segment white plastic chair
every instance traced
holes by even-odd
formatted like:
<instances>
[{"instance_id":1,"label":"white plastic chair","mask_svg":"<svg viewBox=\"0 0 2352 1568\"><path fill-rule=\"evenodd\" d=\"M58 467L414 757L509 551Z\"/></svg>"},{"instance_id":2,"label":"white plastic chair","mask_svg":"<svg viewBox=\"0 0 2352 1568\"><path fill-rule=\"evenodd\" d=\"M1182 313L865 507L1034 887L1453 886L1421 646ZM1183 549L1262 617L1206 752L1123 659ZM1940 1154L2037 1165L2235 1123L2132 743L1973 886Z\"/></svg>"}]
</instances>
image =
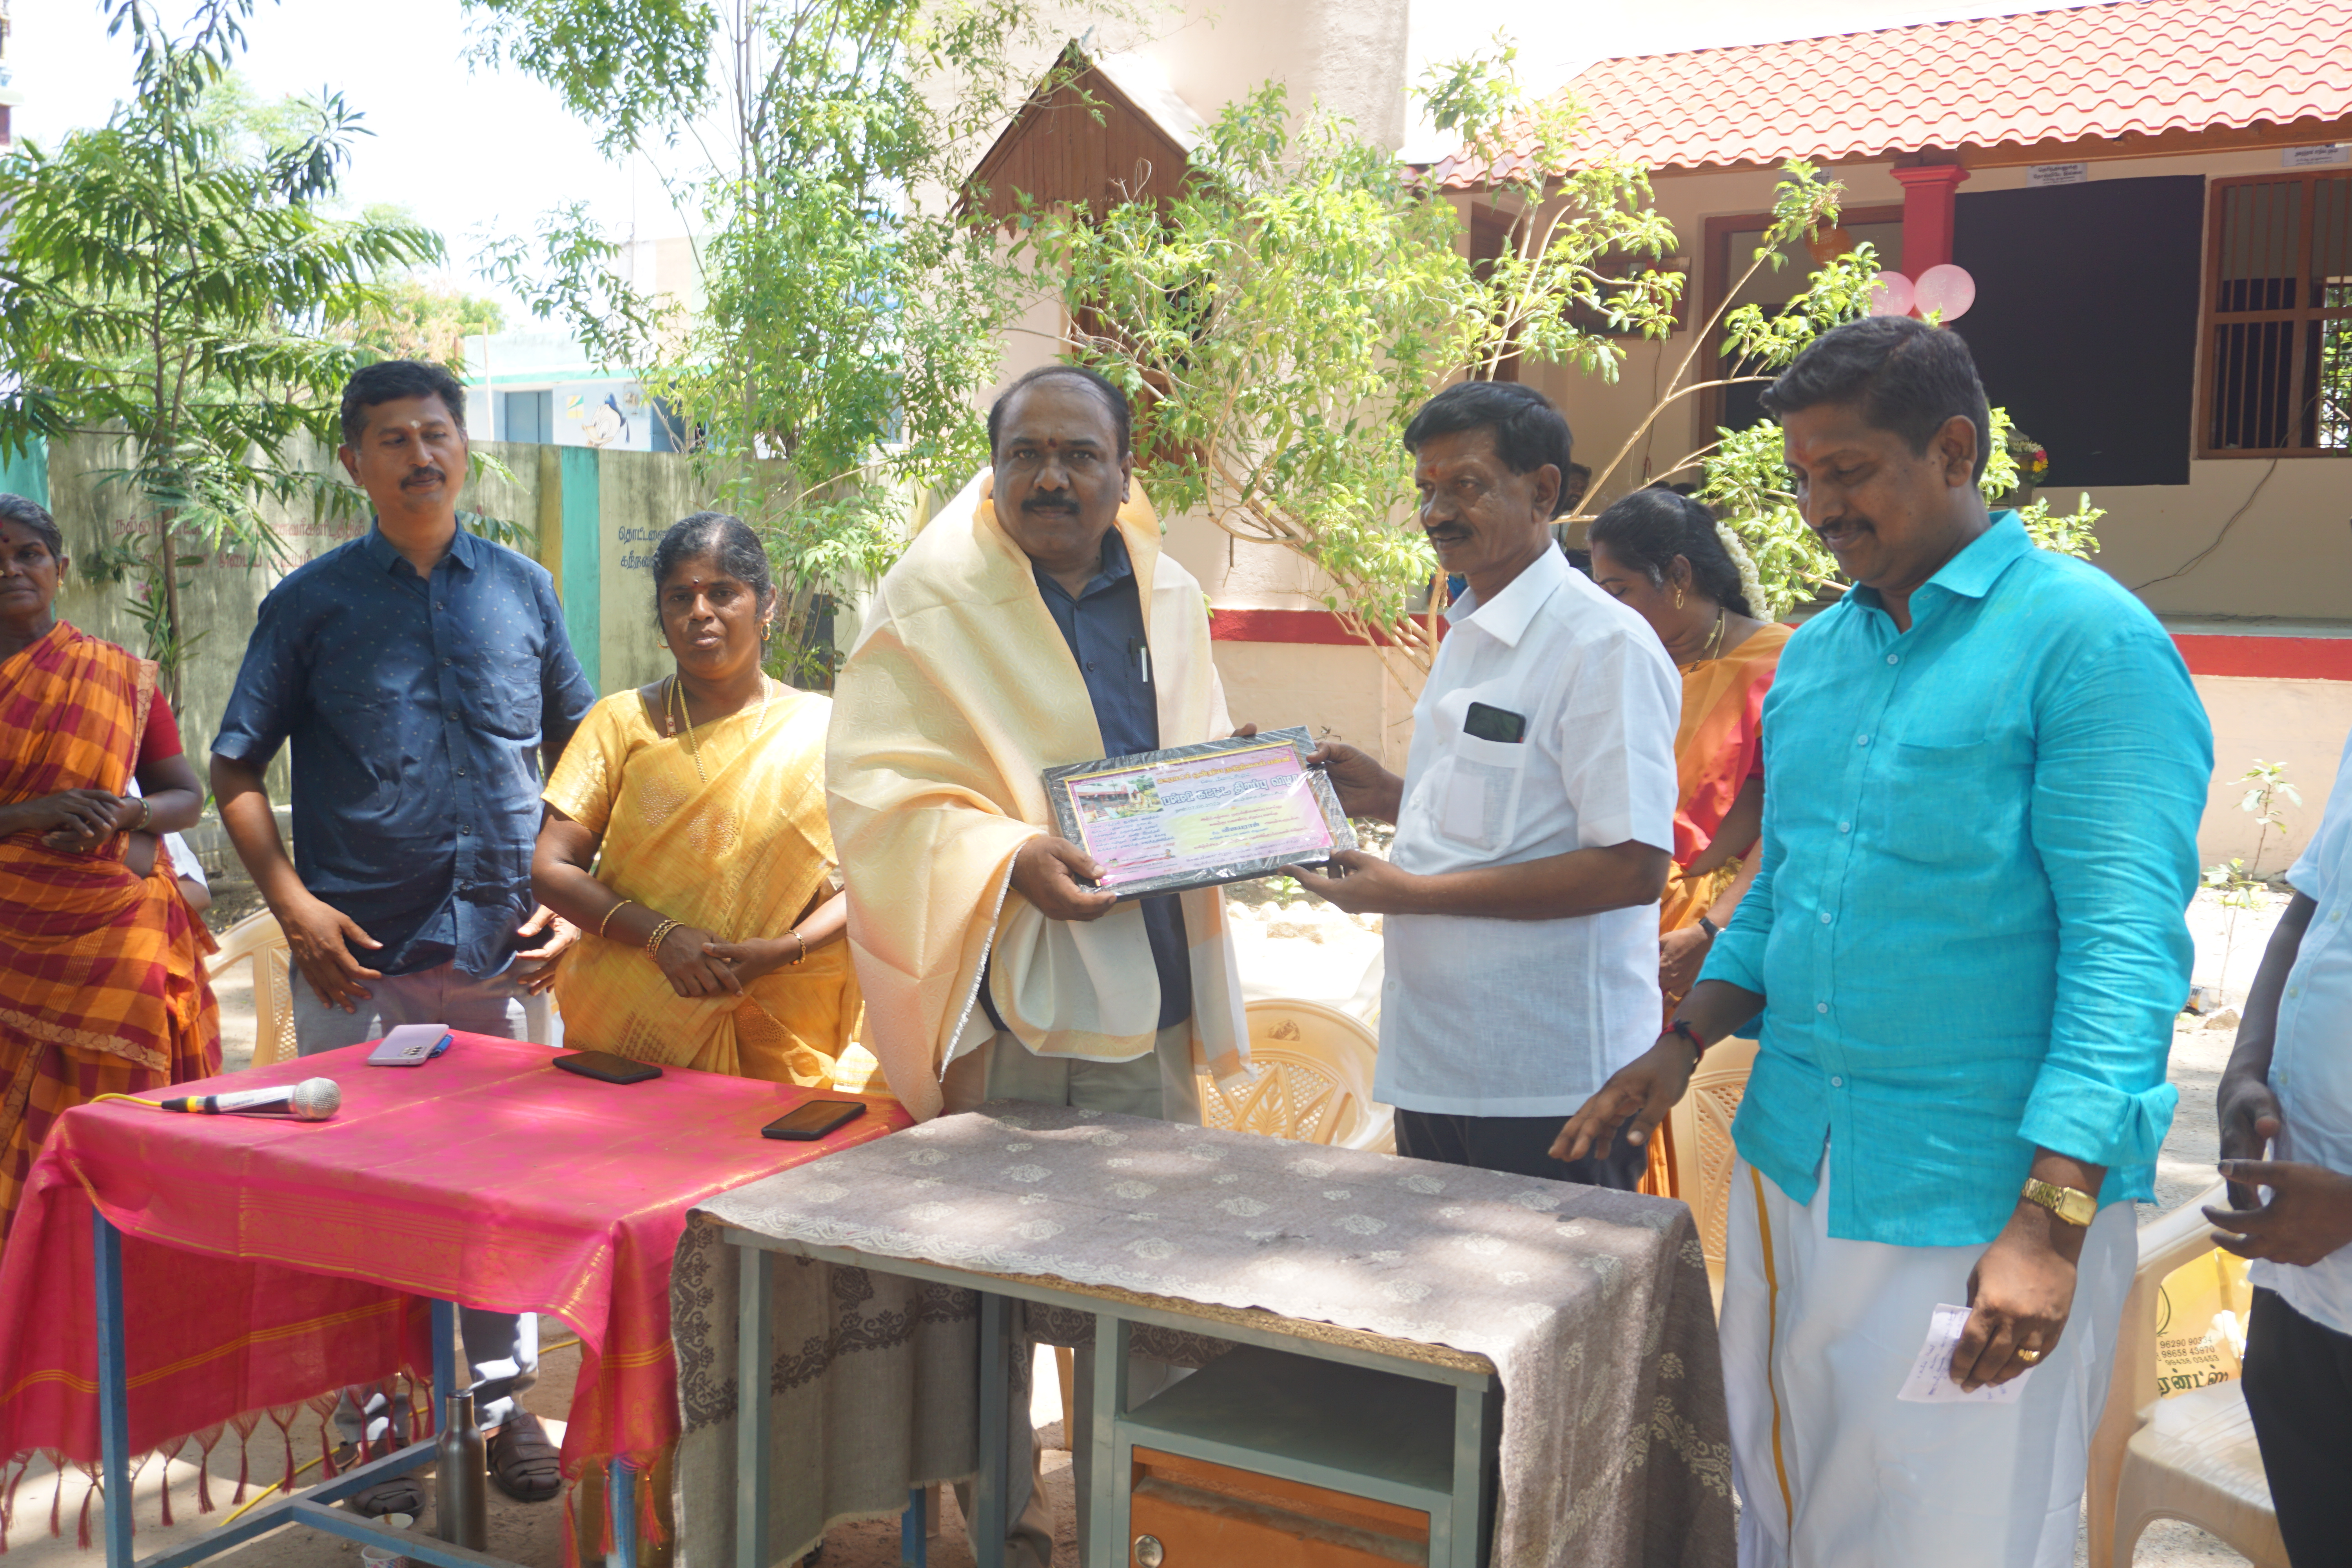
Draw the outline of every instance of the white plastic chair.
<instances>
[{"instance_id":1,"label":"white plastic chair","mask_svg":"<svg viewBox=\"0 0 2352 1568\"><path fill-rule=\"evenodd\" d=\"M1698 1230L1713 1294L1719 1306L1723 1287L1732 1170L1736 1155L1730 1130L1759 1047L1755 1040L1733 1037L1722 1040L1705 1053L1683 1099L1674 1107L1668 1118L1681 1198L1690 1205Z\"/></svg>"},{"instance_id":2,"label":"white plastic chair","mask_svg":"<svg viewBox=\"0 0 2352 1568\"><path fill-rule=\"evenodd\" d=\"M266 908L242 921L216 938L217 951L206 962L215 973L241 961L253 965L253 993L257 1026L252 1067L262 1067L294 1058L298 1055L290 1005L290 951L279 923Z\"/></svg>"},{"instance_id":3,"label":"white plastic chair","mask_svg":"<svg viewBox=\"0 0 2352 1568\"><path fill-rule=\"evenodd\" d=\"M2139 1258L2122 1317L2108 1397L2091 1443L2087 1483L2087 1563L2094 1568L2131 1568L2135 1547L2145 1528L2157 1518L2178 1519L2208 1531L2262 1568L2289 1568L2261 1457L2239 1381L2217 1383L2165 1397L2158 1394L2158 1315L2161 1288L2168 1276L2212 1249L2212 1226L2199 1210L2223 1196L2221 1184L2138 1231Z\"/></svg>"},{"instance_id":4,"label":"white plastic chair","mask_svg":"<svg viewBox=\"0 0 2352 1568\"><path fill-rule=\"evenodd\" d=\"M1378 1037L1359 1019L1324 1004L1287 999L1264 999L1247 1004L1252 1079L1229 1093L1204 1074L1199 1079L1203 1125L1349 1148L1394 1152L1393 1111L1371 1100Z\"/></svg>"}]
</instances>

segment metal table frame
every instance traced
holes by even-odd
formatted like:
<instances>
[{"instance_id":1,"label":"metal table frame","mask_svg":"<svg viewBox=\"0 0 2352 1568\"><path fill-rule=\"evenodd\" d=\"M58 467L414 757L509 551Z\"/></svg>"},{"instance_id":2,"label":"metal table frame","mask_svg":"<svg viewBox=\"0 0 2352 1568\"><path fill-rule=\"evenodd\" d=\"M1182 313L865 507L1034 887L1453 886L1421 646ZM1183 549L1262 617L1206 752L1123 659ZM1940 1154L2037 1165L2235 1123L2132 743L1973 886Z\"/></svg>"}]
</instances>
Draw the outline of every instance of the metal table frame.
<instances>
[{"instance_id":1,"label":"metal table frame","mask_svg":"<svg viewBox=\"0 0 2352 1568\"><path fill-rule=\"evenodd\" d=\"M128 1390L121 1230L93 1207L93 1229L104 1546L107 1568L178 1568L215 1556L287 1524L303 1524L356 1542L391 1546L410 1560L441 1568L519 1568L508 1560L455 1546L415 1531L395 1531L331 1504L383 1479L403 1476L435 1460L436 1442L426 1438L291 1495L254 1509L236 1520L175 1547L141 1560L134 1555L132 1500L128 1451ZM617 1458L608 1466L606 1493L616 1550L606 1559L613 1568L635 1568L635 1473ZM441 1412L456 1388L457 1312L454 1304L432 1301L434 1409Z\"/></svg>"},{"instance_id":2,"label":"metal table frame","mask_svg":"<svg viewBox=\"0 0 2352 1568\"><path fill-rule=\"evenodd\" d=\"M1085 1311L1096 1317L1089 1534L1083 1559L1094 1568L1113 1568L1129 1561L1129 1489L1126 1483L1137 1436L1127 1429L1128 1349L1132 1327L1146 1324L1447 1384L1454 1390L1453 1489L1449 1498L1408 1504L1429 1509L1431 1568L1479 1568L1493 1515L1494 1478L1484 1459L1500 1421L1496 1374L1129 1301L1113 1304L1080 1289L763 1236L730 1226L721 1238L742 1253L739 1306L739 1383L746 1390L765 1386L772 1353L769 1310L777 1253L972 1289L980 1296L980 1465L971 1531L977 1568L1003 1568L1010 1457L1004 1444L1011 1382L1012 1301L1027 1300ZM767 1402L746 1396L738 1408L736 1568L772 1568L765 1529L772 1461ZM1252 1454L1250 1467L1309 1485L1371 1496L1360 1479L1297 1463L1286 1467Z\"/></svg>"}]
</instances>

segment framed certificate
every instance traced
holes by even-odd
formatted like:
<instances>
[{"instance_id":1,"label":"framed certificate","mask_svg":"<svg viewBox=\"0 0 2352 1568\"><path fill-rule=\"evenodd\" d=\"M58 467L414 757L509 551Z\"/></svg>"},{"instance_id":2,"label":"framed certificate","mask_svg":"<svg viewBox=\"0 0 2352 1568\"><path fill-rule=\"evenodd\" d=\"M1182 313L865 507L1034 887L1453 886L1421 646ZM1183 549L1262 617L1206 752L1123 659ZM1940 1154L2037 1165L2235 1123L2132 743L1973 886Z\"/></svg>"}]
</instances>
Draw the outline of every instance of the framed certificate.
<instances>
[{"instance_id":1,"label":"framed certificate","mask_svg":"<svg viewBox=\"0 0 2352 1568\"><path fill-rule=\"evenodd\" d=\"M1271 876L1292 865L1322 865L1337 851L1357 847L1355 837L1326 774L1305 764L1315 745L1302 726L1261 734L1049 768L1043 776L1059 832L1105 868L1100 886L1128 900Z\"/></svg>"}]
</instances>

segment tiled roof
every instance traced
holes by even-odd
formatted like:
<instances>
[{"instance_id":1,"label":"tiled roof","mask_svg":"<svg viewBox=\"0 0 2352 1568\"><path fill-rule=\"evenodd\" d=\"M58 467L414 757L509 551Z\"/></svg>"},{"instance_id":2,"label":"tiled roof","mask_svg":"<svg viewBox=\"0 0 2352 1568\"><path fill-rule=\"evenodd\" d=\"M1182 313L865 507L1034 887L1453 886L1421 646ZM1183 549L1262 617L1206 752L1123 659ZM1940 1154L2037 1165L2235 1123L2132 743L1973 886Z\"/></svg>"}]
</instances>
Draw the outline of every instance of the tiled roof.
<instances>
[{"instance_id":1,"label":"tiled roof","mask_svg":"<svg viewBox=\"0 0 2352 1568\"><path fill-rule=\"evenodd\" d=\"M1909 26L1794 41L1600 60L1567 84L1588 110L1584 139L1654 167L1777 163L1792 156L1819 161L1937 149L1945 150L2340 119L2352 114L2352 0L2123 0L2111 4ZM1432 171L1446 186L1475 185L1479 171L1454 156Z\"/></svg>"}]
</instances>

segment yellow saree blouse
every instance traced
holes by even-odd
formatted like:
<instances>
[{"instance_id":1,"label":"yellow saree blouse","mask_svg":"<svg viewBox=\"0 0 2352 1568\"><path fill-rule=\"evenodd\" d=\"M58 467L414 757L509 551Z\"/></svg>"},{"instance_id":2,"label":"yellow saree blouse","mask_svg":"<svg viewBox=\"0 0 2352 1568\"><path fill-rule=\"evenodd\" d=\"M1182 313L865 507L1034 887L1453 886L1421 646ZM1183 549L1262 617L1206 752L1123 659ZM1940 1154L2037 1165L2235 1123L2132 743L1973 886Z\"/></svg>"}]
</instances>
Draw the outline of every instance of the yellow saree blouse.
<instances>
[{"instance_id":1,"label":"yellow saree blouse","mask_svg":"<svg viewBox=\"0 0 2352 1568\"><path fill-rule=\"evenodd\" d=\"M823 696L778 688L769 700L679 739L666 738L634 689L600 700L572 739L544 792L546 801L602 837L595 876L617 895L730 942L781 936L835 888L835 858L825 811L824 763L832 702ZM824 1088L858 1026L861 1003L846 942L833 942L747 984L740 995L680 998L640 944L586 934L562 958L554 984L568 1044L657 1064Z\"/></svg>"}]
</instances>

